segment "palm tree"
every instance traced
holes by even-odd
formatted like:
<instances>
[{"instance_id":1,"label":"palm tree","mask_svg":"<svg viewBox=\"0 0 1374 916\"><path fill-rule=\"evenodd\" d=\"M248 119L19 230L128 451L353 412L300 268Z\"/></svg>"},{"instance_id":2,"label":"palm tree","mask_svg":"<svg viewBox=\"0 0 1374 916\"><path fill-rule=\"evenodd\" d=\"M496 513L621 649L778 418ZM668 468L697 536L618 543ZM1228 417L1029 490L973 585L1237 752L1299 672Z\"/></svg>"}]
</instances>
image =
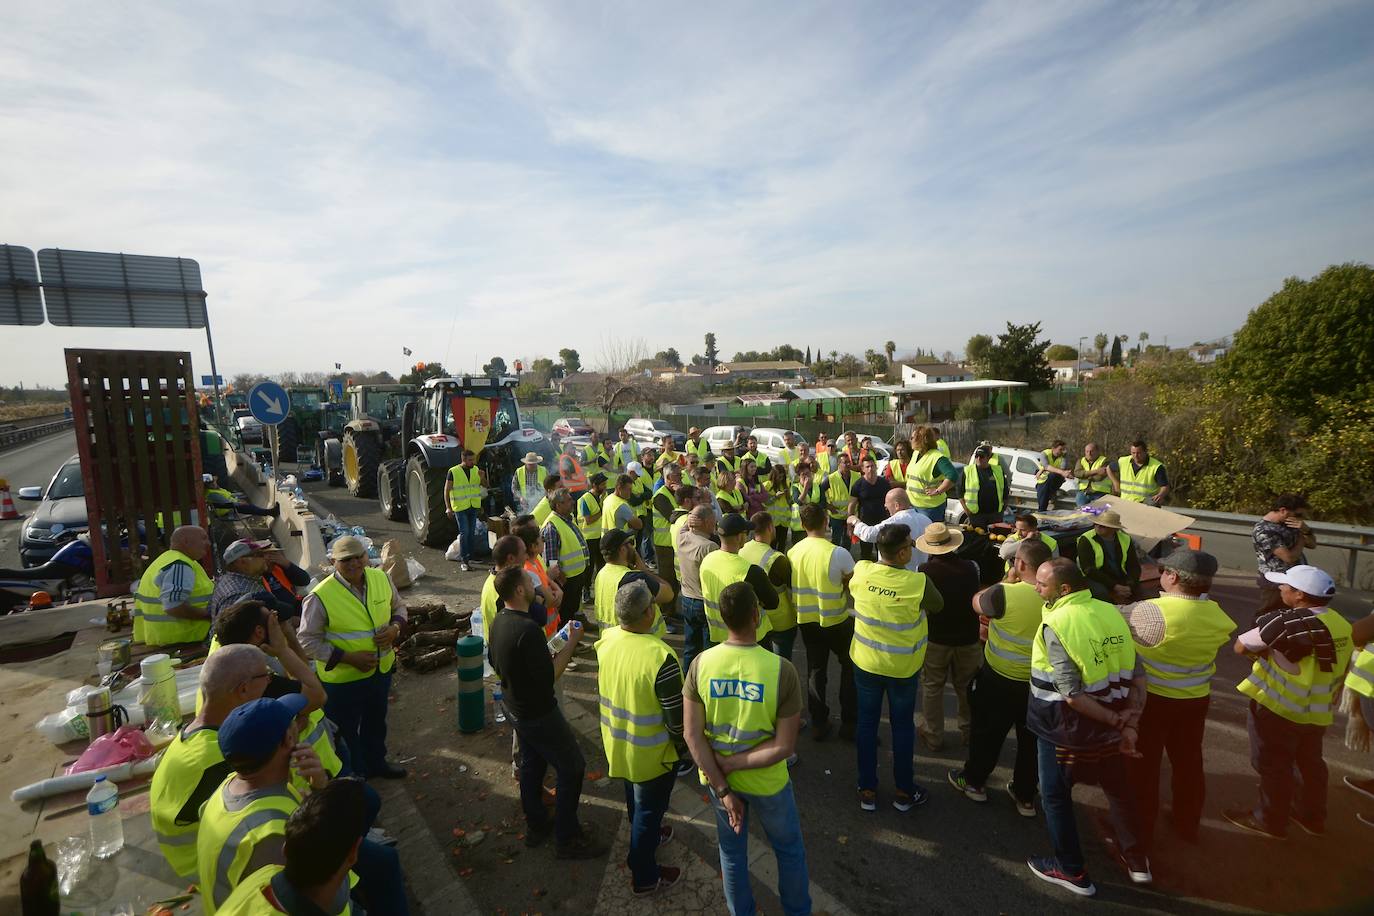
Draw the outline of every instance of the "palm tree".
<instances>
[{"instance_id":1,"label":"palm tree","mask_svg":"<svg viewBox=\"0 0 1374 916\"><path fill-rule=\"evenodd\" d=\"M1146 344L1149 339L1149 332L1143 331L1138 334L1139 344L1139 351L1143 353L1145 350Z\"/></svg>"},{"instance_id":2,"label":"palm tree","mask_svg":"<svg viewBox=\"0 0 1374 916\"><path fill-rule=\"evenodd\" d=\"M886 354L889 366L891 366L894 360L896 348L895 341L889 340L884 343L884 350Z\"/></svg>"},{"instance_id":3,"label":"palm tree","mask_svg":"<svg viewBox=\"0 0 1374 916\"><path fill-rule=\"evenodd\" d=\"M1099 333L1095 335L1094 344L1098 353L1098 361L1099 365L1105 363L1107 346L1109 345L1110 341L1108 337L1105 333Z\"/></svg>"}]
</instances>

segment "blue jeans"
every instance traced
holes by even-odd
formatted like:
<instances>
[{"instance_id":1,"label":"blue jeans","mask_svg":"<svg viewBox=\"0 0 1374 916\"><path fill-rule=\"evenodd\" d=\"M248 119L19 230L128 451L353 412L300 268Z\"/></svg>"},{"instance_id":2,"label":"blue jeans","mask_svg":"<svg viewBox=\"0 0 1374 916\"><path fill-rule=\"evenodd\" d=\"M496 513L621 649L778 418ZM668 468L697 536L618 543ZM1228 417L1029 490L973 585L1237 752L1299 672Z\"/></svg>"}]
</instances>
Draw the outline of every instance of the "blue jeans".
<instances>
[{"instance_id":1,"label":"blue jeans","mask_svg":"<svg viewBox=\"0 0 1374 916\"><path fill-rule=\"evenodd\" d=\"M830 526L831 540L834 545L847 549L849 548L850 542L847 531L846 518L831 518L829 521Z\"/></svg>"},{"instance_id":2,"label":"blue jeans","mask_svg":"<svg viewBox=\"0 0 1374 916\"><path fill-rule=\"evenodd\" d=\"M1076 505L1081 507L1107 494L1096 490L1085 490L1079 489L1075 497Z\"/></svg>"},{"instance_id":3,"label":"blue jeans","mask_svg":"<svg viewBox=\"0 0 1374 916\"><path fill-rule=\"evenodd\" d=\"M1045 482L1036 484L1037 503L1038 511L1044 512L1051 505L1062 486L1064 480L1057 475L1051 475L1051 479Z\"/></svg>"},{"instance_id":4,"label":"blue jeans","mask_svg":"<svg viewBox=\"0 0 1374 916\"><path fill-rule=\"evenodd\" d=\"M792 657L798 630L797 625L789 629L780 631L776 630L770 631L763 639L761 644L770 651L790 661Z\"/></svg>"},{"instance_id":5,"label":"blue jeans","mask_svg":"<svg viewBox=\"0 0 1374 916\"><path fill-rule=\"evenodd\" d=\"M386 846L364 838L358 849L357 860L352 870L358 875L359 882L354 892L361 900L368 913L383 914L408 914L408 907L404 887L404 879L398 853L395 848Z\"/></svg>"},{"instance_id":6,"label":"blue jeans","mask_svg":"<svg viewBox=\"0 0 1374 916\"><path fill-rule=\"evenodd\" d=\"M918 691L919 674L904 678L874 674L855 665L853 672L857 693L858 718L855 736L858 771L858 787L862 790L876 790L878 784L877 765L877 741L884 696L888 699L892 746L894 784L899 791L914 793L913 762L915 735L915 709Z\"/></svg>"},{"instance_id":7,"label":"blue jeans","mask_svg":"<svg viewBox=\"0 0 1374 916\"><path fill-rule=\"evenodd\" d=\"M946 510L947 500L941 502L938 506L926 508L922 507L913 507L915 511L927 517L933 522L940 522L942 523L946 521Z\"/></svg>"},{"instance_id":8,"label":"blue jeans","mask_svg":"<svg viewBox=\"0 0 1374 916\"><path fill-rule=\"evenodd\" d=\"M727 907L732 916L753 916L757 908L750 884L748 846L749 822L753 816L757 816L774 851L778 872L778 892L784 913L790 916L806 916L812 909L804 843L791 781L783 789L773 795L765 796L736 792L745 805L744 820L740 832L736 834L720 801L711 795L716 814L719 855Z\"/></svg>"},{"instance_id":9,"label":"blue jeans","mask_svg":"<svg viewBox=\"0 0 1374 916\"><path fill-rule=\"evenodd\" d=\"M477 507L455 511L455 518L459 529L460 547L460 557L462 562L467 562L473 559L473 542L475 526L479 516Z\"/></svg>"},{"instance_id":10,"label":"blue jeans","mask_svg":"<svg viewBox=\"0 0 1374 916\"><path fill-rule=\"evenodd\" d=\"M689 670L692 660L707 648L709 632L703 600L683 595L680 600L681 612L685 624L683 662L683 673Z\"/></svg>"},{"instance_id":11,"label":"blue jeans","mask_svg":"<svg viewBox=\"0 0 1374 916\"><path fill-rule=\"evenodd\" d=\"M625 780L627 814L630 825L630 844L626 862L631 872L634 888L654 887L659 877L659 868L656 861L656 851L659 844L662 820L668 807L676 776L673 770L658 777L638 783Z\"/></svg>"},{"instance_id":12,"label":"blue jeans","mask_svg":"<svg viewBox=\"0 0 1374 916\"><path fill-rule=\"evenodd\" d=\"M1086 871L1072 799L1072 789L1075 781L1098 782L1109 802L1109 814L1119 850L1127 856L1144 852L1139 837L1134 809L1135 801L1129 778L1126 758L1119 755L1108 756L1096 763L1082 766L1090 772L1076 774L1073 769L1058 763L1056 746L1051 742L1039 738L1038 746L1039 782L1042 804L1058 864L1068 874L1078 874Z\"/></svg>"},{"instance_id":13,"label":"blue jeans","mask_svg":"<svg viewBox=\"0 0 1374 916\"><path fill-rule=\"evenodd\" d=\"M348 745L349 764L352 772L365 777L385 768L388 702L392 676L390 672L383 674L374 670L368 677L349 682L324 684L327 697L324 714L339 728L339 738Z\"/></svg>"}]
</instances>

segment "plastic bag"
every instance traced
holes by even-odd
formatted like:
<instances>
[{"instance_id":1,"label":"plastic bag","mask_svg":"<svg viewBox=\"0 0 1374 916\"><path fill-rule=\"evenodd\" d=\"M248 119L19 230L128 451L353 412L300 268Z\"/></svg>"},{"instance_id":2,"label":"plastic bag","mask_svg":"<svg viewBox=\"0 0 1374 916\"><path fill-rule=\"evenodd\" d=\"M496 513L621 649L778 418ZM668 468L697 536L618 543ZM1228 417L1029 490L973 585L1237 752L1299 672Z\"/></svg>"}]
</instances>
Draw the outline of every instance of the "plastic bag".
<instances>
[{"instance_id":1,"label":"plastic bag","mask_svg":"<svg viewBox=\"0 0 1374 916\"><path fill-rule=\"evenodd\" d=\"M64 774L70 775L148 758L156 752L154 747L139 728L125 724L115 731L101 736L91 743L74 764L66 768Z\"/></svg>"},{"instance_id":2,"label":"plastic bag","mask_svg":"<svg viewBox=\"0 0 1374 916\"><path fill-rule=\"evenodd\" d=\"M461 560L461 537L456 537L445 552L445 559L452 562L457 562Z\"/></svg>"},{"instance_id":3,"label":"plastic bag","mask_svg":"<svg viewBox=\"0 0 1374 916\"><path fill-rule=\"evenodd\" d=\"M412 557L406 557L405 564L412 583L422 577L426 574L426 568L420 563Z\"/></svg>"},{"instance_id":4,"label":"plastic bag","mask_svg":"<svg viewBox=\"0 0 1374 916\"><path fill-rule=\"evenodd\" d=\"M384 543L381 553L381 569L386 572L397 589L402 590L413 585L405 559L401 554L396 540L389 540Z\"/></svg>"}]
</instances>

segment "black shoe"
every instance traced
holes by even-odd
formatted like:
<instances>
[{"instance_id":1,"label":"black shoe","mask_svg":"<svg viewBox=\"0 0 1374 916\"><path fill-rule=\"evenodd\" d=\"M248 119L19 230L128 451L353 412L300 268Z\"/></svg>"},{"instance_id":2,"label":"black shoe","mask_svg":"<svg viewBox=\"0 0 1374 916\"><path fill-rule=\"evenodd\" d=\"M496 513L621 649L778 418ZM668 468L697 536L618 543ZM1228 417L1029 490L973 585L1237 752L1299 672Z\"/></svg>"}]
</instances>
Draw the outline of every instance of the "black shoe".
<instances>
[{"instance_id":1,"label":"black shoe","mask_svg":"<svg viewBox=\"0 0 1374 916\"><path fill-rule=\"evenodd\" d=\"M405 778L408 774L406 769L386 761L382 767L374 771L368 773L368 778L401 779Z\"/></svg>"},{"instance_id":2,"label":"black shoe","mask_svg":"<svg viewBox=\"0 0 1374 916\"><path fill-rule=\"evenodd\" d=\"M276 518L280 516L281 508L280 503L275 503L269 508L268 515L271 517Z\"/></svg>"},{"instance_id":3,"label":"black shoe","mask_svg":"<svg viewBox=\"0 0 1374 916\"><path fill-rule=\"evenodd\" d=\"M527 828L524 840L524 845L528 848L536 848L542 845L552 833L553 829L553 822L551 818L544 824L538 827L531 827Z\"/></svg>"},{"instance_id":4,"label":"black shoe","mask_svg":"<svg viewBox=\"0 0 1374 916\"><path fill-rule=\"evenodd\" d=\"M568 842L557 844L556 857L560 859L588 859L597 858L607 853L608 849L605 843L596 839L587 829L583 828L575 838Z\"/></svg>"},{"instance_id":5,"label":"black shoe","mask_svg":"<svg viewBox=\"0 0 1374 916\"><path fill-rule=\"evenodd\" d=\"M1273 830L1254 816L1252 811L1245 809L1227 809L1222 812L1225 819L1242 830L1271 839L1281 840L1285 838L1285 834Z\"/></svg>"}]
</instances>

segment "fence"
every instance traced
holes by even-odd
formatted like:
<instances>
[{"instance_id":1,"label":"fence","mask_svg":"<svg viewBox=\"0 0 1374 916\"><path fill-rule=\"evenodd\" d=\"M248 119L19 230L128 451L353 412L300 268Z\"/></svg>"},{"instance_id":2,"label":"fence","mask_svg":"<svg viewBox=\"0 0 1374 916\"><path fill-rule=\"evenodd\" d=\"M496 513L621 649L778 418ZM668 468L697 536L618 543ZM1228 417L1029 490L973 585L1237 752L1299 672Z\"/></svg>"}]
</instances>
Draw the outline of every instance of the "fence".
<instances>
[{"instance_id":1,"label":"fence","mask_svg":"<svg viewBox=\"0 0 1374 916\"><path fill-rule=\"evenodd\" d=\"M70 417L60 420L0 431L0 451L16 446L21 443L44 437L72 428L74 422Z\"/></svg>"}]
</instances>

